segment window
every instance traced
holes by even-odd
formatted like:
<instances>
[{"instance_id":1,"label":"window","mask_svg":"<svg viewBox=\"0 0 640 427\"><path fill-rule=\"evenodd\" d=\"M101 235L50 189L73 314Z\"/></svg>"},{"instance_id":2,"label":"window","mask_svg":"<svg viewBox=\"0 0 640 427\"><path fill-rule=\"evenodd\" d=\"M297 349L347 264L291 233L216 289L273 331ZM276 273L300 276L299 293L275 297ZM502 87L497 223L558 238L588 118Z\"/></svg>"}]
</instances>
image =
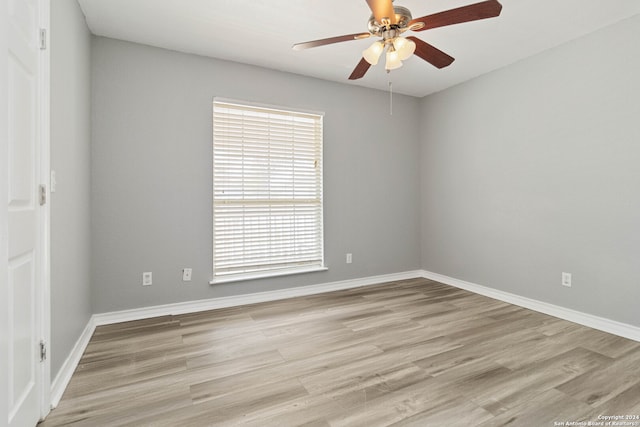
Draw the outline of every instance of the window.
<instances>
[{"instance_id":1,"label":"window","mask_svg":"<svg viewBox=\"0 0 640 427\"><path fill-rule=\"evenodd\" d=\"M292 111L282 108L270 108L215 98L213 108L213 283L313 271L324 269L323 242L322 165L323 117L319 114Z\"/></svg>"}]
</instances>

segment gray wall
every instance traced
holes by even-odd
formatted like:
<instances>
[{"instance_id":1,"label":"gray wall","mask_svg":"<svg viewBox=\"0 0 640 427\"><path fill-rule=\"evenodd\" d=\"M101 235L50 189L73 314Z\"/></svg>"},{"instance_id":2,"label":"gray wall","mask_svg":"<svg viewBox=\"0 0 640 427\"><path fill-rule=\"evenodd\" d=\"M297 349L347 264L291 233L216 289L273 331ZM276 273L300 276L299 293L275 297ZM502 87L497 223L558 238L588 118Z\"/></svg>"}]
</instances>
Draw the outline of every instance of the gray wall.
<instances>
[{"instance_id":1,"label":"gray wall","mask_svg":"<svg viewBox=\"0 0 640 427\"><path fill-rule=\"evenodd\" d=\"M91 133L90 58L91 36L76 0L57 0L51 3L51 168L56 172L57 188L51 199L51 373L54 378L91 316L90 295L90 144Z\"/></svg>"},{"instance_id":2,"label":"gray wall","mask_svg":"<svg viewBox=\"0 0 640 427\"><path fill-rule=\"evenodd\" d=\"M418 126L419 99L394 95L394 116L389 116L388 93L365 89L239 64L97 37L92 44L93 125L92 130L92 306L95 313L190 300L249 293L413 270L420 267ZM211 188L212 164L212 98L218 96L325 112L324 143L325 256L329 270L324 272L211 286L212 230ZM193 282L181 282L181 268L193 267ZM153 286L141 287L143 271L153 271ZM353 252L353 264L345 264L345 253Z\"/></svg>"},{"instance_id":3,"label":"gray wall","mask_svg":"<svg viewBox=\"0 0 640 427\"><path fill-rule=\"evenodd\" d=\"M524 296L639 326L640 275L640 56L637 49L640 36L640 15L616 25L422 100L421 189L422 265L424 269ZM562 271L573 273L573 288L561 287L560 282Z\"/></svg>"}]
</instances>

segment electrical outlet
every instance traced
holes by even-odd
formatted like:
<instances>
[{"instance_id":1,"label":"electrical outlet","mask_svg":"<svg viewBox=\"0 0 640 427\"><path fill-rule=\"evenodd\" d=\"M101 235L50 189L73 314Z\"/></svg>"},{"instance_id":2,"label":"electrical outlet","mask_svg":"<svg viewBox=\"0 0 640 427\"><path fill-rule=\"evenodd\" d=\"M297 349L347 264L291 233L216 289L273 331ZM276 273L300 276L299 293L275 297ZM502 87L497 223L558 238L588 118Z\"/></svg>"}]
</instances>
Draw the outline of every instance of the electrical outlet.
<instances>
[{"instance_id":1,"label":"electrical outlet","mask_svg":"<svg viewBox=\"0 0 640 427\"><path fill-rule=\"evenodd\" d=\"M571 273L562 272L562 281L561 283L563 286L570 287L572 286L572 277Z\"/></svg>"},{"instance_id":2,"label":"electrical outlet","mask_svg":"<svg viewBox=\"0 0 640 427\"><path fill-rule=\"evenodd\" d=\"M144 272L143 275L142 285L144 286L148 286L152 285L152 272Z\"/></svg>"},{"instance_id":3,"label":"electrical outlet","mask_svg":"<svg viewBox=\"0 0 640 427\"><path fill-rule=\"evenodd\" d=\"M352 262L352 255L351 253L347 253L346 256L346 262L347 264L351 264Z\"/></svg>"},{"instance_id":4,"label":"electrical outlet","mask_svg":"<svg viewBox=\"0 0 640 427\"><path fill-rule=\"evenodd\" d=\"M191 281L192 273L192 268L184 268L183 270L183 274L182 279L184 282Z\"/></svg>"}]
</instances>

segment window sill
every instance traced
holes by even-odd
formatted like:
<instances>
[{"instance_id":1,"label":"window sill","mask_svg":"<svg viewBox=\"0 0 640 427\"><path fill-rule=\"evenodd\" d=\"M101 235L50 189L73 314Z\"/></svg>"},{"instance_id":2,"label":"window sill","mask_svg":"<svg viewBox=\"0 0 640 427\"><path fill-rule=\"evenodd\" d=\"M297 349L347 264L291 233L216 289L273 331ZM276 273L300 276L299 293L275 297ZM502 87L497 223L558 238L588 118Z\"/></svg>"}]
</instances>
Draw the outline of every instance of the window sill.
<instances>
[{"instance_id":1,"label":"window sill","mask_svg":"<svg viewBox=\"0 0 640 427\"><path fill-rule=\"evenodd\" d=\"M227 277L223 277L214 279L209 282L211 285L224 283L228 283L261 279L309 273L329 270L327 266L323 266L321 267L314 267L306 269L284 270L278 271L254 273L241 275L236 275Z\"/></svg>"}]
</instances>

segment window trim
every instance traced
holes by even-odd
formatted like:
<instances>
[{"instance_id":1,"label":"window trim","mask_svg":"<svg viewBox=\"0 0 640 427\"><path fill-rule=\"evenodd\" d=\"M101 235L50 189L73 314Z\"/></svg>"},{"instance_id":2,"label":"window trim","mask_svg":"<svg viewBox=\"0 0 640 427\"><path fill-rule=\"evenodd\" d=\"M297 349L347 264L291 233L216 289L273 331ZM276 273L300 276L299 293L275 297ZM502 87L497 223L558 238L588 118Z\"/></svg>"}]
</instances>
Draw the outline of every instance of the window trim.
<instances>
[{"instance_id":1,"label":"window trim","mask_svg":"<svg viewBox=\"0 0 640 427\"><path fill-rule=\"evenodd\" d=\"M222 276L215 276L215 231L212 229L212 278L209 283L214 284L227 283L268 278L301 274L324 271L328 270L325 257L324 226L324 152L323 135L320 140L322 167L320 178L320 196L319 198L321 207L320 212L321 236L319 244L320 248L321 261L320 265L307 266L303 267L293 267L255 272L233 274ZM215 107L215 103L225 103L242 107L268 109L278 112L297 114L306 114L319 116L323 127L324 112L297 108L279 106L253 102L220 97L214 97L212 101L212 106ZM215 182L212 178L212 218L215 222L214 207ZM212 115L212 131L214 129ZM216 141L212 141L214 145Z\"/></svg>"},{"instance_id":2,"label":"window trim","mask_svg":"<svg viewBox=\"0 0 640 427\"><path fill-rule=\"evenodd\" d=\"M271 278L304 274L329 270L327 266L324 265L319 267L310 267L306 269L289 269L275 270L268 272L244 274L245 275L235 275L226 277L214 278L208 283L212 285L217 284L237 282Z\"/></svg>"},{"instance_id":3,"label":"window trim","mask_svg":"<svg viewBox=\"0 0 640 427\"><path fill-rule=\"evenodd\" d=\"M297 113L304 114L317 115L323 117L325 116L325 113L317 110L313 110L294 107L289 107L278 105L268 104L255 102L222 97L214 97L211 103L216 102L234 104L243 107L251 107L269 109L289 113Z\"/></svg>"}]
</instances>

